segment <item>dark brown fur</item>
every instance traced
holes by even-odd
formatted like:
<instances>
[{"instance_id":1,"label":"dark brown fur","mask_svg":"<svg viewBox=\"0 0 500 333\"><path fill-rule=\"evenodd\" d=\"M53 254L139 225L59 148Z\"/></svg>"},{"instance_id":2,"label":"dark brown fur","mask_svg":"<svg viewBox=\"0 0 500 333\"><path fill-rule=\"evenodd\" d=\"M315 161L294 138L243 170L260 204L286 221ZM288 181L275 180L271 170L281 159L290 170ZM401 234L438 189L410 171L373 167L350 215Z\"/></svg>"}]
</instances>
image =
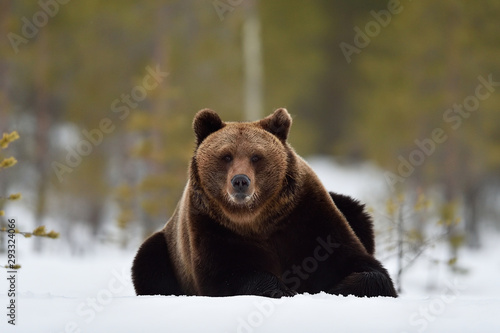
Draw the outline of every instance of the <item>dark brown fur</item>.
<instances>
[{"instance_id":1,"label":"dark brown fur","mask_svg":"<svg viewBox=\"0 0 500 333\"><path fill-rule=\"evenodd\" d=\"M212 110L202 110L195 117L193 125L197 146L190 165L189 180L176 210L163 229L149 238L141 245L133 265L133 280L137 295L205 295L210 296L255 295L278 297L304 292L314 293L323 291L335 294L363 296L397 296L388 273L374 257L373 229L370 218L358 202L348 197L333 193L328 193L310 167L294 151L286 141L292 120L286 109L278 109L270 116L260 121L251 123L224 123ZM242 175L249 181L235 183L235 177Z\"/></svg>"}]
</instances>

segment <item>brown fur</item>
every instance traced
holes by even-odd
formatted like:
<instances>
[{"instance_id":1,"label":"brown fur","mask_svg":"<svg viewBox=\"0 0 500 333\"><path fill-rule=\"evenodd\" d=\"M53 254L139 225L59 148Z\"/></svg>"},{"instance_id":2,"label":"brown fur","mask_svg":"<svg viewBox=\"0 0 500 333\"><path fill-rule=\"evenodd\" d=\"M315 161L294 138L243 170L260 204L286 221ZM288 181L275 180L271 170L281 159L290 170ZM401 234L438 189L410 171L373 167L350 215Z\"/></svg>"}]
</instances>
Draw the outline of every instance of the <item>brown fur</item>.
<instances>
[{"instance_id":1,"label":"brown fur","mask_svg":"<svg viewBox=\"0 0 500 333\"><path fill-rule=\"evenodd\" d=\"M142 245L134 262L133 271L134 285L138 294L153 294L151 286L157 285L158 294L210 295L215 296L250 294L277 297L302 292L329 292L337 294L354 294L358 296L396 296L391 280L386 271L373 256L373 232L370 219L356 201L344 196L328 193L307 163L297 155L286 141L292 121L286 109L278 109L271 115L254 123L224 123L212 110L202 110L195 117L193 124L197 145L189 170L189 179L176 211L162 230ZM160 235L164 236L168 251L158 250ZM163 271L160 275L156 269L163 260L170 264L161 266ZM244 175L245 182L236 182L235 177ZM334 203L338 200L343 209L342 213ZM298 265L303 264L307 272L301 272ZM327 255L319 256L322 245Z\"/></svg>"}]
</instances>

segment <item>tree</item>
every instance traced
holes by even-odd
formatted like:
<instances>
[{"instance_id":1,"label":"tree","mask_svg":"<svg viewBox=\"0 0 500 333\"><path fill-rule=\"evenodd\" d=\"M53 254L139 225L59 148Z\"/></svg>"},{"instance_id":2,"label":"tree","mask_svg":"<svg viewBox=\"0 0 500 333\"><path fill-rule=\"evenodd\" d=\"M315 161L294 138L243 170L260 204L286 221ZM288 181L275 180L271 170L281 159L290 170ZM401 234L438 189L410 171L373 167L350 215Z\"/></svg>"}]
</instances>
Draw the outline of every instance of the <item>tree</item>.
<instances>
[{"instance_id":1,"label":"tree","mask_svg":"<svg viewBox=\"0 0 500 333\"><path fill-rule=\"evenodd\" d=\"M497 149L493 133L498 131L498 123L492 106L499 101L500 95L487 90L489 77L498 71L498 65L486 60L493 54L500 52L500 44L491 40L498 33L497 28L487 24L480 24L484 17L499 12L498 4L489 1L485 4L461 3L452 0L438 2L422 1L405 5L403 12L392 18L392 22L358 56L354 64L360 72L358 89L356 89L357 113L352 123L350 151L359 151L392 171L388 180L389 186L421 184L425 186L442 185L443 205L454 206L461 201L469 212L466 223L472 236L469 244L477 246L477 225L474 206L477 201L477 187L498 168ZM450 243L463 232L457 226L450 226ZM484 94L482 99L475 95L478 90ZM487 134L478 137L477 132Z\"/></svg>"},{"instance_id":2,"label":"tree","mask_svg":"<svg viewBox=\"0 0 500 333\"><path fill-rule=\"evenodd\" d=\"M45 226L40 226L31 232L23 232L18 230L13 219L9 219L7 224L5 221L1 221L0 226L0 232L7 233L8 240L15 238L15 234L22 234L23 236L28 238L32 236L52 238L58 238L59 234L54 231L46 232ZM3 150L7 148L9 144L20 138L16 131L9 133L4 133L0 141L0 152ZM5 215L3 208L5 201L13 201L21 199L21 193L14 193L16 194L11 194L7 197L0 196L0 218ZM17 160L13 157L4 158L1 153L0 154L0 172L17 164ZM1 246L3 243L3 237L0 237L0 252L3 252L5 248L11 248ZM15 269L21 268L17 263L16 265L5 266L6 268ZM15 241L13 242L8 242L9 245L13 245L15 250Z\"/></svg>"},{"instance_id":3,"label":"tree","mask_svg":"<svg viewBox=\"0 0 500 333\"><path fill-rule=\"evenodd\" d=\"M381 215L388 224L387 230L383 231L383 238L380 239L387 253L385 259L396 256L396 284L398 293L403 292L403 274L419 260L426 260L433 264L445 264L455 271L460 271L457 267L458 254L457 250L446 262L435 258L432 254L432 249L448 237L452 225L456 225L459 221L452 207L445 206L440 207L441 212L437 214L430 209L437 204L423 193L405 193L401 192L388 198L385 211ZM455 238L452 244L456 251L462 244L463 239Z\"/></svg>"},{"instance_id":4,"label":"tree","mask_svg":"<svg viewBox=\"0 0 500 333\"><path fill-rule=\"evenodd\" d=\"M262 118L263 98L263 75L261 31L260 20L257 8L257 0L252 0L245 3L245 17L243 25L242 34L243 45L242 45L244 69L245 90L244 95L244 104L245 120L250 121L254 121Z\"/></svg>"}]
</instances>

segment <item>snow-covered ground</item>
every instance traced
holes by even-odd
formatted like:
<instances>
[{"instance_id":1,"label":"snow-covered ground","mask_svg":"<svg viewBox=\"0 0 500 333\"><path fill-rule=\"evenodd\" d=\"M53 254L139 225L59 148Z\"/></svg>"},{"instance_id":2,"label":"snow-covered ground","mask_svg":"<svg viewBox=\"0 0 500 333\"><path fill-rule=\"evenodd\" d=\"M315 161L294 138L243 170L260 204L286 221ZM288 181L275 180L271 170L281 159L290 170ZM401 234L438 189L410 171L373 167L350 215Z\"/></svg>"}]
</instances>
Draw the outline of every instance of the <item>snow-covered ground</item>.
<instances>
[{"instance_id":1,"label":"snow-covered ground","mask_svg":"<svg viewBox=\"0 0 500 333\"><path fill-rule=\"evenodd\" d=\"M464 268L464 273L457 275L450 272L446 265L432 265L425 261L417 262L404 276L404 292L398 299L342 297L324 294L296 296L279 300L250 296L220 298L198 297L136 297L129 277L134 250L121 251L108 246L98 245L94 251L82 257L75 257L63 252L42 256L31 252L33 239L17 238L18 259L23 266L17 275L16 326L8 325L9 286L7 269L0 272L0 332L223 332L446 332L500 332L500 243L500 237L493 233L486 238L484 247L476 252L463 250L460 255L460 267ZM386 190L383 177L369 166L362 166L358 171L346 170L323 159L312 159L311 163L329 189L356 196L366 201L374 193L383 195ZM395 266L392 261L383 262L393 275ZM61 240L45 240L55 246ZM430 279L434 281L432 290L428 288ZM3 264L7 258L0 258Z\"/></svg>"}]
</instances>

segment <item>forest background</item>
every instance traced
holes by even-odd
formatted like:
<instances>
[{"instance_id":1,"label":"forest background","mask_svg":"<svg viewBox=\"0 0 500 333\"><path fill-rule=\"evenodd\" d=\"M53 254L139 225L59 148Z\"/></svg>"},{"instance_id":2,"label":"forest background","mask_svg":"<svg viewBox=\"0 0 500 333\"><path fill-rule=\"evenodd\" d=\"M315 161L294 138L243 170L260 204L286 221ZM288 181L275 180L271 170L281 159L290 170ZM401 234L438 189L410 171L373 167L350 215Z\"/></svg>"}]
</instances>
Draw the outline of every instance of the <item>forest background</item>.
<instances>
[{"instance_id":1,"label":"forest background","mask_svg":"<svg viewBox=\"0 0 500 333\"><path fill-rule=\"evenodd\" d=\"M394 205L410 207L412 219L406 229L410 241L423 242L427 221L418 212L423 202L430 202L450 244L480 248L482 233L500 230L500 24L500 3L496 1L421 0L385 1L354 0L284 1L201 0L165 1L79 1L57 0L23 1L3 0L0 4L0 134L16 131L21 137L0 152L0 161L15 156L16 166L0 170L0 227L5 227L11 206L16 205L31 213L36 226L45 225L62 233L60 239L72 253L84 253L97 243L113 243L124 248L133 245L164 224L175 208L186 180L186 169L195 144L190 124L196 111L208 107L217 111L225 121L256 120L283 106L295 117L290 139L297 152L304 156L330 156L345 167L369 161L379 167L390 195L375 199L387 202L387 213L394 214ZM32 245L41 252L46 242L35 238ZM0 235L0 251L4 251L5 234ZM23 196L18 200L8 200L12 193Z\"/></svg>"}]
</instances>

